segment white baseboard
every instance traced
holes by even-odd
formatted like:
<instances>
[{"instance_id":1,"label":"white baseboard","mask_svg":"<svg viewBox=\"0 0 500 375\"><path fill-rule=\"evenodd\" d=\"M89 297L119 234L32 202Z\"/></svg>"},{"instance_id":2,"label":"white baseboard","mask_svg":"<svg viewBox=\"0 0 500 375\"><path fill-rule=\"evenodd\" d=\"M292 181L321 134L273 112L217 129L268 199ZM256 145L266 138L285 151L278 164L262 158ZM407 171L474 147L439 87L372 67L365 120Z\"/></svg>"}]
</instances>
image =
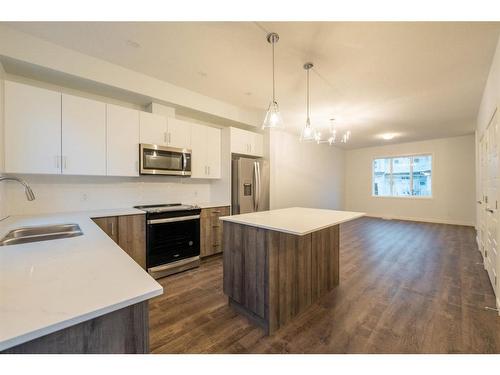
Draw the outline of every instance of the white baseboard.
<instances>
[{"instance_id":1,"label":"white baseboard","mask_svg":"<svg viewBox=\"0 0 500 375\"><path fill-rule=\"evenodd\" d=\"M427 218L408 217L402 216L383 215L366 213L366 216L370 217L381 218L387 220L398 220L411 221L422 222L435 223L455 225L468 226L475 227L475 222L467 222L452 220L443 219Z\"/></svg>"}]
</instances>

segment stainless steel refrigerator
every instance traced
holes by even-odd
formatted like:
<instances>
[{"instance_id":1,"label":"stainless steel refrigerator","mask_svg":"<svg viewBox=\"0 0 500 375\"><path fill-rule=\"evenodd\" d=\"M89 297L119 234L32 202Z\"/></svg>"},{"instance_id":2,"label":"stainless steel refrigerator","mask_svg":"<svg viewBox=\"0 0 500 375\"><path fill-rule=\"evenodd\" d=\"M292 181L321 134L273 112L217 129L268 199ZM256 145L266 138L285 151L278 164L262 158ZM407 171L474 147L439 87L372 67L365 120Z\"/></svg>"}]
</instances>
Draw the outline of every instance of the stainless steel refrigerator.
<instances>
[{"instance_id":1,"label":"stainless steel refrigerator","mask_svg":"<svg viewBox=\"0 0 500 375\"><path fill-rule=\"evenodd\" d=\"M233 155L232 158L232 187L231 192L232 214L240 214L261 211L269 210L269 169L268 162L263 159L255 159Z\"/></svg>"}]
</instances>

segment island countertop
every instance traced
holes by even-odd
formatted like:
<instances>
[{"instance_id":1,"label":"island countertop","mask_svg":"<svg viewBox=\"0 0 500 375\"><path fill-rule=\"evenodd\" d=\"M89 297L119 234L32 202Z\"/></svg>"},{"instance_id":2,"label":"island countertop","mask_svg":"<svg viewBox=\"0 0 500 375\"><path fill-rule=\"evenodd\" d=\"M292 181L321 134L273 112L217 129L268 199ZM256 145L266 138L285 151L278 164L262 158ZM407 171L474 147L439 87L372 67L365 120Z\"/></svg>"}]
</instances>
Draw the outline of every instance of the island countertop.
<instances>
[{"instance_id":1,"label":"island countertop","mask_svg":"<svg viewBox=\"0 0 500 375\"><path fill-rule=\"evenodd\" d=\"M12 229L26 226L69 223L75 223L80 225L83 235L77 237L0 247L0 351L65 328L149 299L163 293L163 288L92 221L91 217L118 215L143 214L137 210L128 209L124 210L105 210L101 211L10 217L0 222L0 238Z\"/></svg>"},{"instance_id":2,"label":"island countertop","mask_svg":"<svg viewBox=\"0 0 500 375\"><path fill-rule=\"evenodd\" d=\"M308 234L316 231L361 217L366 213L345 211L297 207L265 211L221 217L220 220L230 222L252 226L300 236Z\"/></svg>"}]
</instances>

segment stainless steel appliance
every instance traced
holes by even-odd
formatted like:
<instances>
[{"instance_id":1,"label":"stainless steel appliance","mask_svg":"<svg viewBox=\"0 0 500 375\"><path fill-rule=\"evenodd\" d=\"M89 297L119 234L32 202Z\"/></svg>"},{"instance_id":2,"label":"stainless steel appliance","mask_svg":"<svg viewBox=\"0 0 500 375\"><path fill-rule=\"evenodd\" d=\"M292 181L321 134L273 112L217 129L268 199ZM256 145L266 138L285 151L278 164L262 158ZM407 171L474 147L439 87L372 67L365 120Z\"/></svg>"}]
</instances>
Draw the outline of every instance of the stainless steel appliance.
<instances>
[{"instance_id":1,"label":"stainless steel appliance","mask_svg":"<svg viewBox=\"0 0 500 375\"><path fill-rule=\"evenodd\" d=\"M188 269L199 266L200 262L200 216L201 210L198 206L176 204L163 204L157 205L135 206L135 208L142 210L146 212L146 264L148 272L155 278L159 278Z\"/></svg>"},{"instance_id":2,"label":"stainless steel appliance","mask_svg":"<svg viewBox=\"0 0 500 375\"><path fill-rule=\"evenodd\" d=\"M189 176L191 175L191 150L161 146L149 144L140 144L140 174L155 174L166 175Z\"/></svg>"},{"instance_id":3,"label":"stainless steel appliance","mask_svg":"<svg viewBox=\"0 0 500 375\"><path fill-rule=\"evenodd\" d=\"M267 165L263 159L256 159L248 158L233 154L232 159L232 177L231 200L232 214L240 214L268 210L268 169Z\"/></svg>"}]
</instances>

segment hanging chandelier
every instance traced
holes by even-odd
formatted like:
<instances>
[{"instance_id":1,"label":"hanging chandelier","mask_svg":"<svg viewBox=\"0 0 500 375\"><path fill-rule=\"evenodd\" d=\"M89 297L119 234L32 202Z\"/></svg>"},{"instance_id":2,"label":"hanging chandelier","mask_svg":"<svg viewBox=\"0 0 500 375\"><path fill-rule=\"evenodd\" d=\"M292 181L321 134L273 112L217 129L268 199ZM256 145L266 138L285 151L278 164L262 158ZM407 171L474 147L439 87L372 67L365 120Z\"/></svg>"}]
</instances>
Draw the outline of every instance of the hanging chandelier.
<instances>
[{"instance_id":1,"label":"hanging chandelier","mask_svg":"<svg viewBox=\"0 0 500 375\"><path fill-rule=\"evenodd\" d=\"M303 67L306 71L306 121L304 126L301 131L300 138L300 142L309 142L317 140L317 134L312 125L311 126L310 115L310 69L314 66L311 62L303 64Z\"/></svg>"},{"instance_id":2,"label":"hanging chandelier","mask_svg":"<svg viewBox=\"0 0 500 375\"><path fill-rule=\"evenodd\" d=\"M267 35L267 41L271 44L272 48L272 99L269 105L263 122L262 129L270 128L268 129L284 128L283 120L280 113L279 106L276 99L275 70L275 45L279 39L279 34L272 32Z\"/></svg>"},{"instance_id":3,"label":"hanging chandelier","mask_svg":"<svg viewBox=\"0 0 500 375\"><path fill-rule=\"evenodd\" d=\"M348 130L344 132L344 133L340 139L337 138L338 131L337 130L335 124L335 119L331 117L330 122L330 127L328 131L328 138L323 139L322 134L320 131L316 131L315 136L315 140L317 144L326 143L330 145L332 145L339 141L341 142L339 143L347 143L350 139L351 135L351 131Z\"/></svg>"}]
</instances>

